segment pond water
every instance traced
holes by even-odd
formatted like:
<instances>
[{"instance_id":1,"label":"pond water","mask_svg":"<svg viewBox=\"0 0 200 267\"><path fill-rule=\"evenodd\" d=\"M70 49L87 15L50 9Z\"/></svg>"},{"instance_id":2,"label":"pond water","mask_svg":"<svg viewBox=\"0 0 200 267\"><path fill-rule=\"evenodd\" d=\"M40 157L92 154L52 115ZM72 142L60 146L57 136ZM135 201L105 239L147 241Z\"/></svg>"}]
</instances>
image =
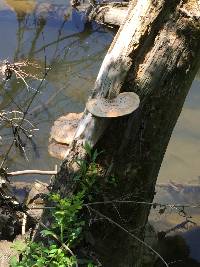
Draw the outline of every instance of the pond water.
<instances>
[{"instance_id":1,"label":"pond water","mask_svg":"<svg viewBox=\"0 0 200 267\"><path fill-rule=\"evenodd\" d=\"M13 110L24 111L28 109L26 116L27 122L26 127L32 128L31 124L40 130L34 132L34 143L30 142L24 134L21 141L26 144L25 149L25 155L13 146L7 156L4 166L8 167L9 171L27 169L47 169L52 170L56 164L61 162L49 156L47 148L50 128L56 118L69 112L79 112L83 110L85 102L92 88L102 61L107 50L114 36L114 32L94 24L92 28L85 28L82 16L78 15L76 11L72 10L67 0L35 1L0 0L0 65L6 60L17 65L23 62L22 72L18 73L18 79L14 74L9 82L2 79L4 78L0 73L0 109L6 112ZM199 159L200 155L200 126L199 122L200 112L200 82L196 79L193 83L182 112L172 135L158 178L158 182L166 183L170 180L179 183L199 183L200 169ZM0 134L2 138L0 148L1 160L2 162L13 141L13 130L2 122ZM157 196L157 200L168 201L169 195L162 193L162 189ZM6 113L7 118L16 120L22 115L16 112L11 114ZM13 178L13 179L31 181L38 177L30 176ZM190 202L197 202L197 192L189 195ZM171 222L166 223L169 218L163 220L166 225L177 223L179 219L172 217ZM47 74L43 82L40 81L44 77L45 67ZM172 201L178 201L181 199L174 196ZM21 78L20 74L26 75L25 81ZM199 218L196 211L195 215Z\"/></svg>"}]
</instances>

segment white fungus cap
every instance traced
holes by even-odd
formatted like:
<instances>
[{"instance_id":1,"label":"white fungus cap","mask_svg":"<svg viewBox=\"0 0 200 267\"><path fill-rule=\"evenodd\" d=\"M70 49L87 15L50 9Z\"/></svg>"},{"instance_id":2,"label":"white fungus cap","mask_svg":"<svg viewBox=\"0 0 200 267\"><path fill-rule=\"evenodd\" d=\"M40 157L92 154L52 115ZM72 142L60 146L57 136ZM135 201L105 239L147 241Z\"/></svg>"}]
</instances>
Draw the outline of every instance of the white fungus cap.
<instances>
[{"instance_id":1,"label":"white fungus cap","mask_svg":"<svg viewBox=\"0 0 200 267\"><path fill-rule=\"evenodd\" d=\"M100 117L108 117L106 118L123 116L131 113L137 109L139 105L140 101L139 96L133 92L123 92L125 93L121 93L115 98L111 99L101 98L91 99L86 103L86 107L89 112L95 116Z\"/></svg>"},{"instance_id":2,"label":"white fungus cap","mask_svg":"<svg viewBox=\"0 0 200 267\"><path fill-rule=\"evenodd\" d=\"M54 124L51 129L50 136L50 140L54 139L56 141L59 143L70 144L73 140L74 135L76 131L79 121L83 114L84 113L69 113L68 115L62 116L55 121Z\"/></svg>"}]
</instances>

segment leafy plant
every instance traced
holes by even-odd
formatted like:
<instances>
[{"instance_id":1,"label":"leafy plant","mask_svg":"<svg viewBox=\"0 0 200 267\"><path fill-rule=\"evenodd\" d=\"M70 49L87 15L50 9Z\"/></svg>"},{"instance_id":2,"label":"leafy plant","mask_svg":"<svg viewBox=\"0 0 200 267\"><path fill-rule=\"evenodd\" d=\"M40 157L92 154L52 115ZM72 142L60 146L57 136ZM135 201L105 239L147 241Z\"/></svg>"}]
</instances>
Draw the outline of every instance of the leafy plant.
<instances>
[{"instance_id":1,"label":"leafy plant","mask_svg":"<svg viewBox=\"0 0 200 267\"><path fill-rule=\"evenodd\" d=\"M86 152L89 157L90 164L91 162L95 163L97 159L98 156L104 152L102 151L98 152L97 149L93 150L93 149L89 143L87 142L85 142L84 146L83 146Z\"/></svg>"},{"instance_id":2,"label":"leafy plant","mask_svg":"<svg viewBox=\"0 0 200 267\"><path fill-rule=\"evenodd\" d=\"M69 255L61 248L57 245L53 244L48 247L43 246L41 243L30 242L27 245L26 251L24 252L22 260L19 262L16 258L12 258L10 264L11 267L42 267L46 266L51 267L72 267L76 266L77 260L75 256Z\"/></svg>"},{"instance_id":3,"label":"leafy plant","mask_svg":"<svg viewBox=\"0 0 200 267\"><path fill-rule=\"evenodd\" d=\"M26 246L27 246L25 242L20 240L16 240L15 243L14 241L11 247L13 250L18 252L21 253L26 250Z\"/></svg>"},{"instance_id":4,"label":"leafy plant","mask_svg":"<svg viewBox=\"0 0 200 267\"><path fill-rule=\"evenodd\" d=\"M99 190L98 181L97 177L99 172L99 167L96 161L97 157L103 152L97 152L97 150L92 150L91 146L87 143L86 142L84 147L86 151L88 158L88 160L82 159L77 159L76 162L79 166L79 170L76 174L74 178L77 182L79 190L80 193L81 191L84 195L84 198L88 198L86 199L90 201L92 200L92 194L97 193Z\"/></svg>"},{"instance_id":5,"label":"leafy plant","mask_svg":"<svg viewBox=\"0 0 200 267\"><path fill-rule=\"evenodd\" d=\"M10 264L11 267L41 267L45 266L52 267L72 267L77 266L77 259L70 248L75 241L79 238L82 231L82 227L84 226L85 222L79 219L79 212L83 206L83 199L84 195L80 192L68 198L61 198L59 194L54 194L49 197L55 204L55 209L52 209L52 213L54 221L50 229L46 229L41 231L42 235L51 237L49 244L49 246L45 246L41 243L31 242L28 243L26 249L22 248L20 244L16 244L15 248L23 253L22 261L21 259L20 263L16 258L12 258ZM89 263L88 266L94 266Z\"/></svg>"},{"instance_id":6,"label":"leafy plant","mask_svg":"<svg viewBox=\"0 0 200 267\"><path fill-rule=\"evenodd\" d=\"M58 194L54 194L50 195L50 201L54 203L54 207L51 211L53 219L53 223L51 224L51 228L48 228L41 231L42 235L50 237L49 245L45 246L41 243L29 242L26 247L22 249L20 246L16 247L17 250L22 252L22 260L20 261L13 257L9 265L12 267L41 267L45 266L52 267L71 267L78 266L77 264L78 260L72 251L72 247L74 247L82 237L81 235L85 222L80 215L80 211L82 210L84 200L95 183L98 172L98 167L96 163L96 160L100 153L95 150L93 151L90 145L87 142L84 147L90 160L76 160L76 163L80 166L80 170L74 179L78 182L80 189L77 193L67 198L63 198ZM94 267L93 263L88 262L87 267Z\"/></svg>"},{"instance_id":7,"label":"leafy plant","mask_svg":"<svg viewBox=\"0 0 200 267\"><path fill-rule=\"evenodd\" d=\"M81 209L82 209L83 201L84 196L82 192L78 192L77 194L72 196L68 198L61 198L59 194L54 194L50 196L50 198L55 204L55 208L52 213L53 219L54 217L54 222L52 225L52 229L51 231L47 230L42 231L43 235L47 235L52 236L58 231L59 235L59 238L62 243L64 242L69 246L78 238L80 234L85 223L84 221L79 219L78 214Z\"/></svg>"}]
</instances>

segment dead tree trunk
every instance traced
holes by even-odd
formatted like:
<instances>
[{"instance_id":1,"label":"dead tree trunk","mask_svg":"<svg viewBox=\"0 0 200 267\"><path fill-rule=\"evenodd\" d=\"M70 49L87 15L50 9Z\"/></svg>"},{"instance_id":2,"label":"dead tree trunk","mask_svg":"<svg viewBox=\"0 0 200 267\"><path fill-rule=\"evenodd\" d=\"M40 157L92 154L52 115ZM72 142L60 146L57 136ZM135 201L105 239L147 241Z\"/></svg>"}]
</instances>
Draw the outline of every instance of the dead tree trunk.
<instances>
[{"instance_id":1,"label":"dead tree trunk","mask_svg":"<svg viewBox=\"0 0 200 267\"><path fill-rule=\"evenodd\" d=\"M79 169L73 160L77 158L85 158L85 153L82 145L87 141L92 145L105 152L99 163L103 171L103 177L109 173L119 178L116 189L110 188L106 197L110 199L126 198L130 200L147 201L152 201L155 193L155 184L165 151L175 124L181 111L186 96L199 66L200 46L200 37L199 8L196 1L192 0L162 0L158 1L146 0L136 0L131 3L127 17L118 32L104 60L95 84L94 90L91 97L112 97L123 91L132 91L138 94L141 102L138 110L130 115L114 119L96 118L86 111L79 125L68 159L62 164L61 169L54 182L52 190L60 193L64 196L73 192L76 185L70 176ZM141 266L141 247L137 240L108 221L101 221L90 228L95 241L94 247L104 267L110 266L123 267ZM106 216L111 217L119 224L138 237L142 239L150 208L144 205L105 206L99 210ZM44 216L44 222L51 219Z\"/></svg>"},{"instance_id":2,"label":"dead tree trunk","mask_svg":"<svg viewBox=\"0 0 200 267\"><path fill-rule=\"evenodd\" d=\"M119 3L103 3L99 5L95 6L89 6L81 5L77 10L86 12L87 16L86 16L88 21L90 22L94 20L98 23L101 24L113 26L120 26L124 20L126 16L128 11L128 7L129 3L127 2L123 2Z\"/></svg>"}]
</instances>

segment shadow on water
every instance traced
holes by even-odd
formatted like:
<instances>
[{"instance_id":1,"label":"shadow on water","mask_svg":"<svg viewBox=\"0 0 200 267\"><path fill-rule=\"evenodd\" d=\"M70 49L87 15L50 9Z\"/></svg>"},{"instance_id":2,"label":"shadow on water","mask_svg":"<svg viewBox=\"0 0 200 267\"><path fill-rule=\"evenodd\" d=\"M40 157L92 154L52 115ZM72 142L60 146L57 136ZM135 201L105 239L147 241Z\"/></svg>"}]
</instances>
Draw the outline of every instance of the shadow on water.
<instances>
[{"instance_id":1,"label":"shadow on water","mask_svg":"<svg viewBox=\"0 0 200 267\"><path fill-rule=\"evenodd\" d=\"M177 184L172 182L167 184L158 184L156 188L156 195L154 199L154 203L161 203L164 205L152 208L149 218L149 223L156 233L151 234L151 242L154 247L170 266L191 267L200 266L200 226L199 228L200 214L199 206L200 196L199 194L200 188L199 184ZM161 267L165 265L158 258L155 263L154 267Z\"/></svg>"},{"instance_id":2,"label":"shadow on water","mask_svg":"<svg viewBox=\"0 0 200 267\"><path fill-rule=\"evenodd\" d=\"M200 228L195 228L193 229L188 231L184 233L179 235L168 236L164 236L160 232L158 236L157 249L159 252L170 266L177 267L199 267L200 265L200 256L199 252L200 242ZM159 260L157 260L154 265L154 267L164 267L163 263Z\"/></svg>"}]
</instances>

